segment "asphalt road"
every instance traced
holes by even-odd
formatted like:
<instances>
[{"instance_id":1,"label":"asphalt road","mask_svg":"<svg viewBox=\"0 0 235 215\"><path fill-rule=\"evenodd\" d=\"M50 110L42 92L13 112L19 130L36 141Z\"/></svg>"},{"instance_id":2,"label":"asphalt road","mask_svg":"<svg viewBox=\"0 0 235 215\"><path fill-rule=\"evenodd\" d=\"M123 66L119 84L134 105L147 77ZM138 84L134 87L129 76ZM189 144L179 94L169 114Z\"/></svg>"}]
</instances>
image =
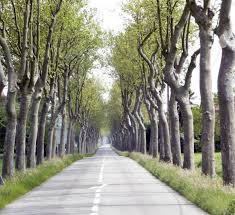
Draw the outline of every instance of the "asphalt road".
<instances>
[{"instance_id":1,"label":"asphalt road","mask_svg":"<svg viewBox=\"0 0 235 215\"><path fill-rule=\"evenodd\" d=\"M163 183L156 179L143 168L134 161L128 158L117 156L107 144L98 150L96 156L82 160L76 162L59 174L53 177L43 184L8 206L4 209L0 211L0 215L33 215L37 214L44 215L53 215L57 214L64 215L147 215L200 215L207 214L195 206Z\"/></svg>"}]
</instances>

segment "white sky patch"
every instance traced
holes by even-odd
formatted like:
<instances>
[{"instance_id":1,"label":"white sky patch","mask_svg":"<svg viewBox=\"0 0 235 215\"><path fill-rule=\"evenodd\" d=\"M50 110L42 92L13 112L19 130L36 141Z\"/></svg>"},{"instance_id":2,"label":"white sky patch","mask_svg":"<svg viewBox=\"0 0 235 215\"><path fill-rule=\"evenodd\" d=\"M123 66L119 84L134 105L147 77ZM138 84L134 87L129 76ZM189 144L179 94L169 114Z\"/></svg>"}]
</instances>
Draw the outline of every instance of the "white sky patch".
<instances>
[{"instance_id":1,"label":"white sky patch","mask_svg":"<svg viewBox=\"0 0 235 215\"><path fill-rule=\"evenodd\" d=\"M125 20L123 15L122 12L122 5L124 1L125 0L89 0L89 6L92 8L96 8L97 12L97 20L100 22L103 29L104 30L108 32L112 32L113 34L117 34L122 31L123 31L124 27ZM111 76L111 70L113 69L107 66L99 67L101 68L96 68L92 70L92 74L100 80L101 80L103 85L106 90L106 91L103 96L105 100L108 100L109 96L109 91L111 90L114 80ZM99 51L102 52L108 52L108 50L103 49Z\"/></svg>"},{"instance_id":2,"label":"white sky patch","mask_svg":"<svg viewBox=\"0 0 235 215\"><path fill-rule=\"evenodd\" d=\"M97 12L98 18L101 22L104 29L104 30L109 31L115 32L116 33L122 30L123 30L124 20L122 16L122 11L121 9L123 0L89 0L89 5L92 7L97 9Z\"/></svg>"}]
</instances>

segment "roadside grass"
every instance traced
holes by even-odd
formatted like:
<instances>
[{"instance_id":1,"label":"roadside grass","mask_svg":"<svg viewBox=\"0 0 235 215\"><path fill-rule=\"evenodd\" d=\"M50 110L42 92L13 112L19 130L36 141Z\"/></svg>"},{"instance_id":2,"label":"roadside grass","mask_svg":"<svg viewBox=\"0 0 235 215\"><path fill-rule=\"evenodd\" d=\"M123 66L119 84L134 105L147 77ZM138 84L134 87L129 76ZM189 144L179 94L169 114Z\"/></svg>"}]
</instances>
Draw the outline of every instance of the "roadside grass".
<instances>
[{"instance_id":1,"label":"roadside grass","mask_svg":"<svg viewBox=\"0 0 235 215\"><path fill-rule=\"evenodd\" d=\"M222 167L221 158L221 154L222 153L219 152L215 153L215 162L216 174L221 177L222 177ZM201 168L202 162L201 163L202 158L202 154L200 153L195 153L195 166L199 168Z\"/></svg>"},{"instance_id":2,"label":"roadside grass","mask_svg":"<svg viewBox=\"0 0 235 215\"><path fill-rule=\"evenodd\" d=\"M14 177L10 179L6 179L5 182L4 186L0 187L0 208L3 208L8 204L41 184L51 177L62 171L62 170L70 165L74 162L83 158L91 156L92 155L82 155L77 154L73 155L68 155L61 159L62 158L57 158L50 161L46 161L42 164L33 169L29 169L24 173L16 172L15 176Z\"/></svg>"},{"instance_id":3,"label":"roadside grass","mask_svg":"<svg viewBox=\"0 0 235 215\"><path fill-rule=\"evenodd\" d=\"M213 179L209 177L203 176L199 168L197 168L193 171L189 171L173 165L158 161L157 159L153 159L152 157L138 153L133 152L133 153L115 151L120 155L129 157L137 162L159 179L187 198L187 199L195 204L210 214L215 215L235 215L235 188L228 186L223 186L222 178L218 176ZM196 156L196 164L200 167L200 156L198 153ZM219 155L216 155L217 163L219 160ZM220 169L218 167L217 171L220 173Z\"/></svg>"}]
</instances>

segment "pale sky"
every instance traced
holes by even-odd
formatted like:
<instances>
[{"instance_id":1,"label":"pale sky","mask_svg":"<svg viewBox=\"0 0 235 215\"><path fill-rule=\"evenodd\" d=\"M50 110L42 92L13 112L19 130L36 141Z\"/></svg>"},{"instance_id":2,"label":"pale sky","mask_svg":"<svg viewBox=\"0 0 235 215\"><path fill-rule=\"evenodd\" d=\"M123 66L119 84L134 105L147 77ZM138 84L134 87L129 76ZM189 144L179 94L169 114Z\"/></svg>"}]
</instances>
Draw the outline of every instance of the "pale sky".
<instances>
[{"instance_id":1,"label":"pale sky","mask_svg":"<svg viewBox=\"0 0 235 215\"><path fill-rule=\"evenodd\" d=\"M123 17L121 7L122 9L122 2L125 0L88 0L89 4L90 7L98 9L97 10L97 18L101 24L104 30L109 31L116 34L124 29L124 25L125 21ZM110 75L110 68L103 67L101 68L97 68L92 70L93 75L97 77L102 81L104 85L107 90L111 89L113 83L113 79ZM107 100L109 93L108 95L108 90L107 92L104 96ZM100 50L104 52L107 50Z\"/></svg>"},{"instance_id":2,"label":"pale sky","mask_svg":"<svg viewBox=\"0 0 235 215\"><path fill-rule=\"evenodd\" d=\"M123 15L121 10L122 4L125 0L89 0L90 7L97 9L97 18L100 22L104 30L109 31L116 33L120 32L124 29L125 19ZM220 62L221 54L221 50L219 45L217 36L215 36L215 40L212 51L212 74L213 92L217 92L217 80ZM93 74L101 79L106 87L110 89L113 82L112 78L108 75L110 69L106 68L93 69ZM198 103L200 102L199 79L199 65L193 73L191 90L195 93L196 97L196 102ZM233 7L231 15L232 15L232 20L234 20L233 27L234 25L234 33L235 31L235 1L233 1ZM104 97L108 97L107 93Z\"/></svg>"}]
</instances>

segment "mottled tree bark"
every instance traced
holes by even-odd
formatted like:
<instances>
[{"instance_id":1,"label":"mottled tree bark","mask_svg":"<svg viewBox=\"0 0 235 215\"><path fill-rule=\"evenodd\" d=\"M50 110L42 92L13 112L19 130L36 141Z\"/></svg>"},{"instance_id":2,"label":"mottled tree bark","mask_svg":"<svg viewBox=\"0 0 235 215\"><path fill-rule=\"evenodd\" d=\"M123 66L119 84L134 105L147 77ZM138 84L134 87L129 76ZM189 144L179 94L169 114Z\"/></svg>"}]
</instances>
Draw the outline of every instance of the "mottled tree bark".
<instances>
[{"instance_id":1,"label":"mottled tree bark","mask_svg":"<svg viewBox=\"0 0 235 215\"><path fill-rule=\"evenodd\" d=\"M67 142L66 147L67 145L66 150L66 154L71 154L71 145L72 131L72 121L70 118L69 125L67 135Z\"/></svg>"},{"instance_id":2,"label":"mottled tree bark","mask_svg":"<svg viewBox=\"0 0 235 215\"><path fill-rule=\"evenodd\" d=\"M180 103L180 109L182 113L183 119L184 138L184 157L183 168L189 169L193 169L194 167L194 133L193 120L193 116L189 99L188 98L188 102Z\"/></svg>"},{"instance_id":3,"label":"mottled tree bark","mask_svg":"<svg viewBox=\"0 0 235 215\"><path fill-rule=\"evenodd\" d=\"M7 84L6 79L6 77L2 66L1 59L0 61L0 100L1 102L1 98L3 90Z\"/></svg>"},{"instance_id":4,"label":"mottled tree bark","mask_svg":"<svg viewBox=\"0 0 235 215\"><path fill-rule=\"evenodd\" d=\"M132 151L136 151L137 150L138 134L138 127L136 123L135 116L134 118L133 113L128 113L131 121L131 130L130 128L131 132L130 130L131 134L131 146L130 150Z\"/></svg>"},{"instance_id":5,"label":"mottled tree bark","mask_svg":"<svg viewBox=\"0 0 235 215\"><path fill-rule=\"evenodd\" d=\"M82 154L85 154L86 153L86 149L85 151L86 147L86 140L87 132L87 128L85 128L83 134L82 148Z\"/></svg>"},{"instance_id":6,"label":"mottled tree bark","mask_svg":"<svg viewBox=\"0 0 235 215\"><path fill-rule=\"evenodd\" d=\"M140 130L141 131L140 133L141 137L140 135L141 141L141 153L146 154L146 128L141 127Z\"/></svg>"},{"instance_id":7,"label":"mottled tree bark","mask_svg":"<svg viewBox=\"0 0 235 215\"><path fill-rule=\"evenodd\" d=\"M55 126L53 130L53 134L52 149L52 158L55 158L56 156L57 145L56 136L56 130Z\"/></svg>"},{"instance_id":8,"label":"mottled tree bark","mask_svg":"<svg viewBox=\"0 0 235 215\"><path fill-rule=\"evenodd\" d=\"M146 154L146 129L144 123L142 121L141 116L140 118L138 111L137 113L136 111L135 116L138 122L139 126L139 132L138 145L139 145L138 147L141 153Z\"/></svg>"},{"instance_id":9,"label":"mottled tree bark","mask_svg":"<svg viewBox=\"0 0 235 215\"><path fill-rule=\"evenodd\" d=\"M211 50L213 41L212 38L212 25L208 28L200 27L200 44L201 48L200 67L200 90L201 96L202 118L202 134L201 138L202 150L202 172L206 175L214 176L215 174L214 141L214 135L215 113L214 108L212 88L211 67Z\"/></svg>"},{"instance_id":10,"label":"mottled tree bark","mask_svg":"<svg viewBox=\"0 0 235 215\"><path fill-rule=\"evenodd\" d=\"M30 128L29 145L29 150L27 156L27 167L30 168L34 168L36 165L36 144L38 128L38 115L40 104L41 97L36 94L36 92L33 96L32 101L31 111L30 118L30 124L31 122Z\"/></svg>"},{"instance_id":11,"label":"mottled tree bark","mask_svg":"<svg viewBox=\"0 0 235 215\"><path fill-rule=\"evenodd\" d=\"M152 151L152 155L154 158L158 156L158 121L157 114L153 107L150 108L151 117L152 115L151 120L151 141L150 139Z\"/></svg>"},{"instance_id":12,"label":"mottled tree bark","mask_svg":"<svg viewBox=\"0 0 235 215\"><path fill-rule=\"evenodd\" d=\"M234 99L234 95L233 91L234 83L234 78L235 56L235 48L232 50L228 48L223 48L222 52L222 56L219 74L218 79L218 86L219 106L221 137L222 158L223 174L224 184L231 184L235 185L235 122Z\"/></svg>"},{"instance_id":13,"label":"mottled tree bark","mask_svg":"<svg viewBox=\"0 0 235 215\"><path fill-rule=\"evenodd\" d=\"M37 140L36 151L37 149L37 164L39 164L43 163L44 159L44 154L45 143L44 145L45 139L45 132L47 119L50 103L51 100L52 102L51 109L53 113L55 102L55 98L56 94L54 91L55 87L55 78L51 78L50 83L50 87L48 95L47 92L42 106L39 123L38 129ZM52 113L51 113L52 116L54 114Z\"/></svg>"},{"instance_id":14,"label":"mottled tree bark","mask_svg":"<svg viewBox=\"0 0 235 215\"><path fill-rule=\"evenodd\" d=\"M3 177L9 177L13 176L14 172L14 148L15 144L16 126L16 108L15 110L16 103L15 98L16 100L16 73L15 73L11 54L5 38L0 35L0 44L3 50L4 54L5 61L7 66L8 78L8 85L7 100L6 107L7 121L5 138L4 145L3 163L2 172Z\"/></svg>"},{"instance_id":15,"label":"mottled tree bark","mask_svg":"<svg viewBox=\"0 0 235 215\"><path fill-rule=\"evenodd\" d=\"M222 49L222 55L219 73L218 80L219 111L220 120L222 157L223 178L224 184L228 185L230 184L235 186L235 118L234 95L234 88L235 48L235 37L232 31L231 14L232 0L222 1L221 9L220 14L220 19L218 28L216 32L220 40L220 44Z\"/></svg>"},{"instance_id":16,"label":"mottled tree bark","mask_svg":"<svg viewBox=\"0 0 235 215\"><path fill-rule=\"evenodd\" d=\"M79 138L79 152L80 154L84 154L85 152L85 147L86 143L85 145L86 137L86 128L83 126L80 131Z\"/></svg>"},{"instance_id":17,"label":"mottled tree bark","mask_svg":"<svg viewBox=\"0 0 235 215\"><path fill-rule=\"evenodd\" d=\"M171 91L171 95L169 105L169 120L170 130L171 142L171 146L173 162L174 165L181 166L181 152L180 135L179 120L179 116L177 108L177 103L175 99L175 95L172 89Z\"/></svg>"},{"instance_id":18,"label":"mottled tree bark","mask_svg":"<svg viewBox=\"0 0 235 215\"><path fill-rule=\"evenodd\" d=\"M14 173L14 147L15 143L16 127L16 118L15 103L16 93L15 91L9 92L11 91L8 91L6 108L7 120L6 132L5 137L4 147L3 162L2 173L3 177L12 177Z\"/></svg>"},{"instance_id":19,"label":"mottled tree bark","mask_svg":"<svg viewBox=\"0 0 235 215\"><path fill-rule=\"evenodd\" d=\"M170 139L169 128L166 116L164 110L163 104L159 97L157 102L158 104L158 111L161 125L162 129L162 133L164 138L164 161L168 162L172 162L172 155L171 150Z\"/></svg>"},{"instance_id":20,"label":"mottled tree bark","mask_svg":"<svg viewBox=\"0 0 235 215\"><path fill-rule=\"evenodd\" d=\"M57 107L56 111L52 110L51 118L48 130L48 138L47 147L47 151L46 155L48 160L50 160L52 158L53 148L53 140L56 121L56 119L57 119L60 112L61 112L62 106L65 104L62 104L64 103L60 104L58 108Z\"/></svg>"},{"instance_id":21,"label":"mottled tree bark","mask_svg":"<svg viewBox=\"0 0 235 215\"><path fill-rule=\"evenodd\" d=\"M72 126L70 138L70 144L71 154L74 154L75 152L75 129L73 124Z\"/></svg>"},{"instance_id":22,"label":"mottled tree bark","mask_svg":"<svg viewBox=\"0 0 235 215\"><path fill-rule=\"evenodd\" d=\"M61 134L60 139L59 152L59 156L62 157L65 155L65 138L66 122L66 118L65 109L63 109L61 114L62 116L62 121Z\"/></svg>"},{"instance_id":23,"label":"mottled tree bark","mask_svg":"<svg viewBox=\"0 0 235 215\"><path fill-rule=\"evenodd\" d=\"M223 178L225 184L230 184L235 185L235 122L234 99L234 95L233 91L234 81L235 56L235 51L233 51L228 48L223 48L220 68L218 80L218 85L219 105L221 137L222 160L223 172Z\"/></svg>"},{"instance_id":24,"label":"mottled tree bark","mask_svg":"<svg viewBox=\"0 0 235 215\"><path fill-rule=\"evenodd\" d=\"M146 154L146 130L141 113L142 98L141 97L141 89L139 86L136 90L136 96L135 101L134 108L132 112L133 116L134 116L136 121L138 124L138 137L137 146L137 150L145 154ZM134 126L130 124L130 128L132 126Z\"/></svg>"},{"instance_id":25,"label":"mottled tree bark","mask_svg":"<svg viewBox=\"0 0 235 215\"><path fill-rule=\"evenodd\" d=\"M215 174L214 149L214 133L215 115L212 90L211 65L211 50L213 42L213 37L212 20L214 15L210 7L210 1L204 0L203 8L199 5L196 4L195 0L187 0L188 5L195 20L199 27L200 47L200 92L201 96L202 118L202 134L201 138L202 150L202 173L206 175L210 175L212 178Z\"/></svg>"},{"instance_id":26,"label":"mottled tree bark","mask_svg":"<svg viewBox=\"0 0 235 215\"><path fill-rule=\"evenodd\" d=\"M16 134L16 169L21 171L25 171L26 166L25 163L26 158L25 155L25 149L26 133L27 119L29 108L29 107L31 96L27 91L22 89L21 92L20 104L20 108L18 116Z\"/></svg>"},{"instance_id":27,"label":"mottled tree bark","mask_svg":"<svg viewBox=\"0 0 235 215\"><path fill-rule=\"evenodd\" d=\"M48 160L51 160L52 156L53 139L54 135L54 130L55 126L54 124L50 126L49 125L48 134L48 140L46 150L46 156Z\"/></svg>"},{"instance_id":28,"label":"mottled tree bark","mask_svg":"<svg viewBox=\"0 0 235 215\"><path fill-rule=\"evenodd\" d=\"M49 108L49 102L47 98L45 100L41 111L39 123L38 129L37 142L37 164L39 164L43 163L44 159L44 149L45 135L46 121Z\"/></svg>"},{"instance_id":29,"label":"mottled tree bark","mask_svg":"<svg viewBox=\"0 0 235 215\"><path fill-rule=\"evenodd\" d=\"M161 120L159 120L159 132L160 130L159 135L160 139L159 140L159 145L160 151L159 149L160 158L159 156L160 161L164 161L165 154L164 145L165 145L164 142L164 134L161 122Z\"/></svg>"}]
</instances>

